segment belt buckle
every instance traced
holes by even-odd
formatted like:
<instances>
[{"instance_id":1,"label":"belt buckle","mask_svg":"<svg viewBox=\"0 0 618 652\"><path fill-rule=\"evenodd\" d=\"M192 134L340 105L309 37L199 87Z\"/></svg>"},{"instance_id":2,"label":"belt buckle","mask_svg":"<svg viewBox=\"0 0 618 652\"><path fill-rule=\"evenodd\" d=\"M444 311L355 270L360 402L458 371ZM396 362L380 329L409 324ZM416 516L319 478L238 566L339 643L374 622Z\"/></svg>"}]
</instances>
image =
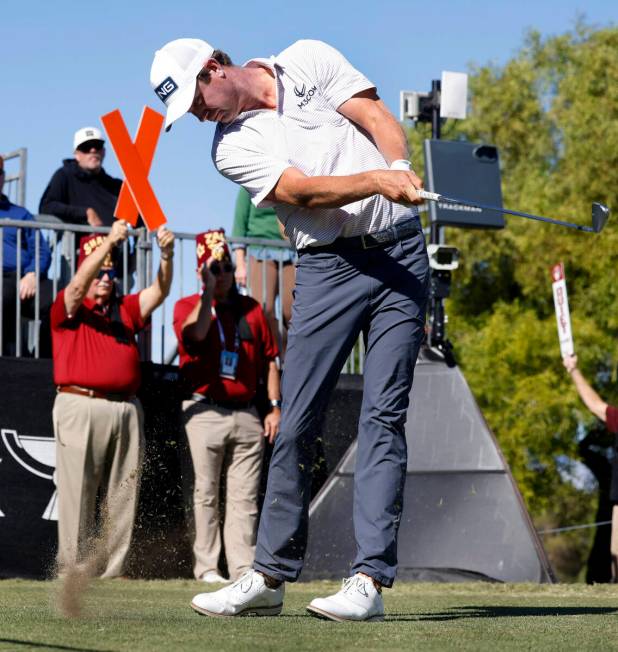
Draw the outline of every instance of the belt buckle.
<instances>
[{"instance_id":1,"label":"belt buckle","mask_svg":"<svg viewBox=\"0 0 618 652\"><path fill-rule=\"evenodd\" d=\"M374 248L391 242L394 240L393 235L393 228L391 228L376 232L376 233L361 235L361 242L364 249Z\"/></svg>"},{"instance_id":2,"label":"belt buckle","mask_svg":"<svg viewBox=\"0 0 618 652\"><path fill-rule=\"evenodd\" d=\"M375 244L369 244L367 243L365 238L369 236L367 235L369 234L365 235L364 234L360 236L361 242L363 249L367 249L371 248L375 246Z\"/></svg>"}]
</instances>

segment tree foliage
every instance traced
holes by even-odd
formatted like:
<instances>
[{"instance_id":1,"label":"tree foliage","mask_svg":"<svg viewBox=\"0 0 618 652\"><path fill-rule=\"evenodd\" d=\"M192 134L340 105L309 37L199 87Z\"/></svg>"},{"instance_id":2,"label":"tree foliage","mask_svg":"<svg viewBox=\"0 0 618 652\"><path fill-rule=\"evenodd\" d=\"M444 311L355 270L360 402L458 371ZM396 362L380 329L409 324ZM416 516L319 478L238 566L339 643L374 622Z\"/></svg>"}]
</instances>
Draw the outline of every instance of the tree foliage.
<instances>
[{"instance_id":1,"label":"tree foliage","mask_svg":"<svg viewBox=\"0 0 618 652\"><path fill-rule=\"evenodd\" d=\"M452 296L447 303L450 337L462 368L485 415L498 440L533 516L557 524L570 524L569 515L560 511L578 491L566 478L577 453L577 441L594 420L581 405L560 360L549 272L551 265L562 260L565 264L576 347L582 370L607 401L618 403L614 372L617 360L618 310L618 223L612 218L600 236L507 216L507 228L499 232L448 228L445 240L461 249L463 262L453 276ZM579 23L570 33L544 39L536 32L530 33L520 51L503 66L474 66L469 77L471 108L469 119L445 123L443 139L460 139L497 145L500 154L504 205L513 209L589 224L593 200L618 209L618 27L595 29ZM431 134L426 124L409 131L409 138L415 162L420 160L421 144ZM593 506L585 489L580 489L582 500Z\"/></svg>"}]
</instances>

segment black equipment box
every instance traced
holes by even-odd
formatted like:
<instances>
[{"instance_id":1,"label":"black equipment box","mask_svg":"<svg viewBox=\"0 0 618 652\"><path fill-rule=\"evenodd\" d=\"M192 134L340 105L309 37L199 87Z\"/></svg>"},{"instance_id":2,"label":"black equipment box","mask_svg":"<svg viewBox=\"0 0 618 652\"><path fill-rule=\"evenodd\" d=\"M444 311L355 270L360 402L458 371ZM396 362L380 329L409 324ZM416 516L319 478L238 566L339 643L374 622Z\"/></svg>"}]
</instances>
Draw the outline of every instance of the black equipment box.
<instances>
[{"instance_id":1,"label":"black equipment box","mask_svg":"<svg viewBox=\"0 0 618 652\"><path fill-rule=\"evenodd\" d=\"M494 206L502 208L501 182L498 149L490 145L456 141L432 140L428 139L424 141L426 182L428 190L450 197ZM450 226L487 229L499 229L505 226L503 215L498 212L443 202L428 202L431 222L443 226Z\"/></svg>"}]
</instances>

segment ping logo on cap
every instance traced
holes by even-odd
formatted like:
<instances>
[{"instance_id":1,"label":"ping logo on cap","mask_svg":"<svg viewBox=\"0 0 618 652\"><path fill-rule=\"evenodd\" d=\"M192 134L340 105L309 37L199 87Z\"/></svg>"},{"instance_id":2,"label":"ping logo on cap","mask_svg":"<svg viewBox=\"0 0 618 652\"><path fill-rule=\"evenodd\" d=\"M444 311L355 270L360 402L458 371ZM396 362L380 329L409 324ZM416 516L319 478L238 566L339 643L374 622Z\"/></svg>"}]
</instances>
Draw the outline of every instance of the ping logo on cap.
<instances>
[{"instance_id":1,"label":"ping logo on cap","mask_svg":"<svg viewBox=\"0 0 618 652\"><path fill-rule=\"evenodd\" d=\"M178 88L178 86L172 78L169 76L163 80L160 85L155 88L155 92L158 97L166 104L170 97Z\"/></svg>"},{"instance_id":2,"label":"ping logo on cap","mask_svg":"<svg viewBox=\"0 0 618 652\"><path fill-rule=\"evenodd\" d=\"M95 134L94 135L94 131L90 130L86 130L85 132L85 136L94 138Z\"/></svg>"}]
</instances>

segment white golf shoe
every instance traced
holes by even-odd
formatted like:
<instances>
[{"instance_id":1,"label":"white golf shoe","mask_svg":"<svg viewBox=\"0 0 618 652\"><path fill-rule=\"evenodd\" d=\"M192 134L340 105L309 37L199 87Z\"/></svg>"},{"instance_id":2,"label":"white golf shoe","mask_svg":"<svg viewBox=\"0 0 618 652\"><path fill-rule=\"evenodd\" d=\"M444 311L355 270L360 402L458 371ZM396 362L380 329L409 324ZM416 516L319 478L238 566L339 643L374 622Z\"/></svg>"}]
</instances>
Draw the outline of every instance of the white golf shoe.
<instances>
[{"instance_id":1,"label":"white golf shoe","mask_svg":"<svg viewBox=\"0 0 618 652\"><path fill-rule=\"evenodd\" d=\"M384 617L384 607L381 593L377 590L371 578L365 575L358 573L351 577L343 580L341 590L335 594L324 598L316 598L308 605L307 610L311 615L340 622L349 621L382 621Z\"/></svg>"},{"instance_id":2,"label":"white golf shoe","mask_svg":"<svg viewBox=\"0 0 618 652\"><path fill-rule=\"evenodd\" d=\"M263 575L251 569L232 584L215 592L201 593L195 596L190 604L194 610L203 615L223 617L230 616L275 616L281 614L285 589L283 583L275 589L268 588L265 584Z\"/></svg>"}]
</instances>

